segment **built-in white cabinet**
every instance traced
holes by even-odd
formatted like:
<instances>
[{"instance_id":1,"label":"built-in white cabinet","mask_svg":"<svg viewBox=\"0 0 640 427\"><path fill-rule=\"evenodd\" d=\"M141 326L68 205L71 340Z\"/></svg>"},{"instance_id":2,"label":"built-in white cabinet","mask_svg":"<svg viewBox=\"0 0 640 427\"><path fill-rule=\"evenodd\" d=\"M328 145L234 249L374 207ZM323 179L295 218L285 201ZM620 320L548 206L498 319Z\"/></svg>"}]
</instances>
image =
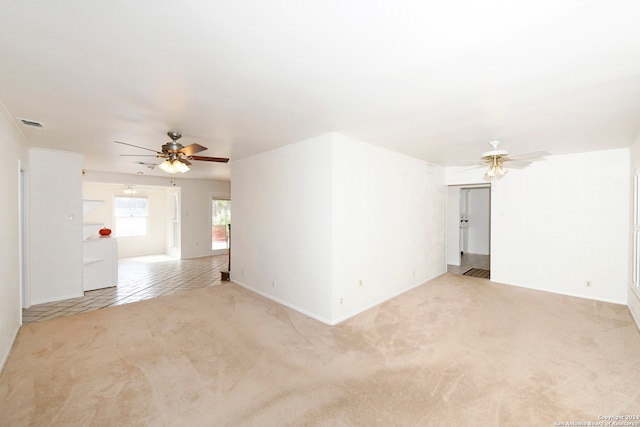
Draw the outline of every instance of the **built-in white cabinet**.
<instances>
[{"instance_id":1,"label":"built-in white cabinet","mask_svg":"<svg viewBox=\"0 0 640 427\"><path fill-rule=\"evenodd\" d=\"M83 225L83 290L87 291L109 287L117 286L118 267L117 258L117 242L116 238L109 236L99 236L99 230L105 225L101 223L91 222L85 222ZM87 215L92 210L104 202L101 200L83 200L83 215Z\"/></svg>"},{"instance_id":2,"label":"built-in white cabinet","mask_svg":"<svg viewBox=\"0 0 640 427\"><path fill-rule=\"evenodd\" d=\"M117 286L117 281L118 268L117 261L117 242L115 238L111 237L90 237L84 240L83 277L83 287L84 291L88 291L108 287Z\"/></svg>"}]
</instances>

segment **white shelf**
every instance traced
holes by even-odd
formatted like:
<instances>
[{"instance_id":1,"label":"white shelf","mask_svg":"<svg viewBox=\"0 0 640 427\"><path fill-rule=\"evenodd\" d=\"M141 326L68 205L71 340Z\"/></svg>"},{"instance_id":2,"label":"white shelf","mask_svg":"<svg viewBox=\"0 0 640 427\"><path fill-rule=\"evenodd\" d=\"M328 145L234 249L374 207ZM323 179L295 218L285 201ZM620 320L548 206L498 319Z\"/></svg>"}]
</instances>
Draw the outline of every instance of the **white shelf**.
<instances>
[{"instance_id":1,"label":"white shelf","mask_svg":"<svg viewBox=\"0 0 640 427\"><path fill-rule=\"evenodd\" d=\"M84 199L83 202L83 216L86 215L92 211L104 202L103 200L96 200Z\"/></svg>"},{"instance_id":2,"label":"white shelf","mask_svg":"<svg viewBox=\"0 0 640 427\"><path fill-rule=\"evenodd\" d=\"M83 237L84 241L83 250L83 289L86 291L110 287L117 286L117 240L109 236L99 236L98 231L105 226L103 223L95 222L85 222L83 225ZM83 211L85 215L104 202L101 200L83 200Z\"/></svg>"},{"instance_id":3,"label":"white shelf","mask_svg":"<svg viewBox=\"0 0 640 427\"><path fill-rule=\"evenodd\" d=\"M93 222L86 222L84 223L83 224L83 239L86 240L97 234L98 232L104 225L103 223Z\"/></svg>"}]
</instances>

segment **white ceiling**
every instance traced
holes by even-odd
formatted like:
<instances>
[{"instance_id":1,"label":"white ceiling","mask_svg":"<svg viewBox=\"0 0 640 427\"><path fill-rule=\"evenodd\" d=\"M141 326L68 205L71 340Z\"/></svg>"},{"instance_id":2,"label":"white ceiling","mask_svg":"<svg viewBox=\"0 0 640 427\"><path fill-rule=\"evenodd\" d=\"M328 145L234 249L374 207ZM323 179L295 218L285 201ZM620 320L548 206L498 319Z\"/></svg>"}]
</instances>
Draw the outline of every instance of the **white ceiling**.
<instances>
[{"instance_id":1,"label":"white ceiling","mask_svg":"<svg viewBox=\"0 0 640 427\"><path fill-rule=\"evenodd\" d=\"M84 152L86 170L163 175L133 162L157 159L118 156L145 152L113 143L117 140L154 149L168 141L167 130L181 131L184 145L197 142L210 148L199 155L241 158L321 134L334 131L436 163L450 165L457 159L473 159L489 149L488 140L499 136L510 153L543 150L558 154L628 146L640 131L640 3L636 0L503 0L329 0L137 1L0 0L0 99L12 116L43 122L46 129L21 128L32 146ZM228 179L231 166L198 162L185 177Z\"/></svg>"}]
</instances>

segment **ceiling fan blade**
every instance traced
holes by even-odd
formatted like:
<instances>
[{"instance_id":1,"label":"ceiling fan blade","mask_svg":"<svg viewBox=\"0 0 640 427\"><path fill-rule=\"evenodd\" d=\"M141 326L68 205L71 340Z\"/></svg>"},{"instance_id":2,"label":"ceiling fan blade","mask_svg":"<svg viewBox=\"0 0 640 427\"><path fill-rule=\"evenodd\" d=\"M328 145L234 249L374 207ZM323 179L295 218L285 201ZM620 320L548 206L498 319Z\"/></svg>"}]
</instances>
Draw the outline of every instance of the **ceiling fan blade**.
<instances>
[{"instance_id":1,"label":"ceiling fan blade","mask_svg":"<svg viewBox=\"0 0 640 427\"><path fill-rule=\"evenodd\" d=\"M137 148L146 150L154 152L157 154L162 154L162 153L152 149L148 149L148 148L135 145L118 141L114 141L114 142L119 144L131 146Z\"/></svg>"},{"instance_id":2,"label":"ceiling fan blade","mask_svg":"<svg viewBox=\"0 0 640 427\"><path fill-rule=\"evenodd\" d=\"M482 168L486 167L486 165L484 164L477 164L477 165L469 167L464 168L459 170L457 170L453 173L461 173L470 170Z\"/></svg>"},{"instance_id":3,"label":"ceiling fan blade","mask_svg":"<svg viewBox=\"0 0 640 427\"><path fill-rule=\"evenodd\" d=\"M478 166L486 164L484 160L462 160L456 159L452 162L454 162L456 166L474 165L478 165Z\"/></svg>"},{"instance_id":4,"label":"ceiling fan blade","mask_svg":"<svg viewBox=\"0 0 640 427\"><path fill-rule=\"evenodd\" d=\"M120 154L120 156L137 157L161 157L157 155L144 155L126 154Z\"/></svg>"},{"instance_id":5,"label":"ceiling fan blade","mask_svg":"<svg viewBox=\"0 0 640 427\"><path fill-rule=\"evenodd\" d=\"M536 151L538 152L533 152L521 153L513 155L508 155L509 158L513 160L521 160L537 158L546 156L551 155L551 153L544 151Z\"/></svg>"},{"instance_id":6,"label":"ceiling fan blade","mask_svg":"<svg viewBox=\"0 0 640 427\"><path fill-rule=\"evenodd\" d=\"M506 168L519 169L524 168L533 163L529 161L517 160L510 160L504 162Z\"/></svg>"},{"instance_id":7,"label":"ceiling fan blade","mask_svg":"<svg viewBox=\"0 0 640 427\"><path fill-rule=\"evenodd\" d=\"M182 153L187 156L190 156L196 153L207 150L207 147L194 143L180 149L179 152Z\"/></svg>"},{"instance_id":8,"label":"ceiling fan blade","mask_svg":"<svg viewBox=\"0 0 640 427\"><path fill-rule=\"evenodd\" d=\"M230 160L227 158L214 157L198 156L190 156L190 160L206 161L215 162L226 163Z\"/></svg>"},{"instance_id":9,"label":"ceiling fan blade","mask_svg":"<svg viewBox=\"0 0 640 427\"><path fill-rule=\"evenodd\" d=\"M192 163L186 159L182 158L184 159L180 159L181 162L187 165L192 165Z\"/></svg>"}]
</instances>

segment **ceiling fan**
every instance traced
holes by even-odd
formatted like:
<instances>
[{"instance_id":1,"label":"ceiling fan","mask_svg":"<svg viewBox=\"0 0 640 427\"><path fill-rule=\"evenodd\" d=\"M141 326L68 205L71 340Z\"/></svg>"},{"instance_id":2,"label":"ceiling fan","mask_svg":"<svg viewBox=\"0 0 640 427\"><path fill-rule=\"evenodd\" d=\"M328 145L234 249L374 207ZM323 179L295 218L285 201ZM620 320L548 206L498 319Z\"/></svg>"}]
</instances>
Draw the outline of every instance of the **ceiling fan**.
<instances>
[{"instance_id":1,"label":"ceiling fan","mask_svg":"<svg viewBox=\"0 0 640 427\"><path fill-rule=\"evenodd\" d=\"M505 150L498 149L501 139L493 139L489 142L493 149L484 153L483 152L479 165L477 160L470 163L478 164L477 167L489 166L484 176L493 179L504 175L509 172L503 167L508 163L509 168L523 168L529 165L534 161L539 160L543 157L552 154L545 151L530 152L511 155Z\"/></svg>"},{"instance_id":2,"label":"ceiling fan","mask_svg":"<svg viewBox=\"0 0 640 427\"><path fill-rule=\"evenodd\" d=\"M165 159L158 167L165 172L172 174L179 173L183 173L190 170L191 161L206 161L213 162L226 163L230 160L228 158L199 156L193 155L200 152L208 149L204 146L194 143L185 147L181 143L177 142L182 136L179 132L170 131L166 134L173 140L161 146L161 151L159 151L119 141L113 141L116 143L155 152L155 157ZM135 155L121 154L121 156L152 156L150 155Z\"/></svg>"}]
</instances>

